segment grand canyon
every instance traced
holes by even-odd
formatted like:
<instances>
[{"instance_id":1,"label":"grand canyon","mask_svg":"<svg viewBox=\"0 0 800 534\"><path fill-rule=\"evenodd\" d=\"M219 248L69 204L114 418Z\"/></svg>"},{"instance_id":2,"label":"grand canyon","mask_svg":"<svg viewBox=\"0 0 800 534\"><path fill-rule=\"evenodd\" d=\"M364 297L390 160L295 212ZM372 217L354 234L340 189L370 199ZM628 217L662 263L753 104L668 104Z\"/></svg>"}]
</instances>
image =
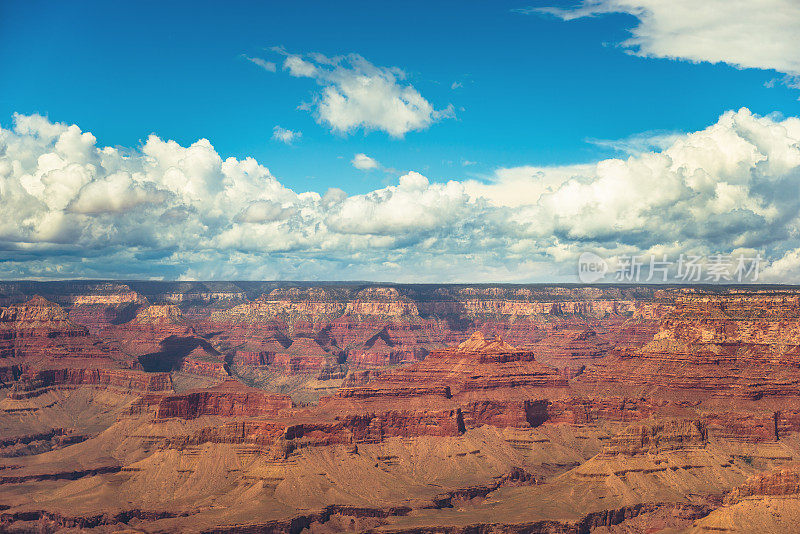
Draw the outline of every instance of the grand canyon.
<instances>
[{"instance_id":1,"label":"grand canyon","mask_svg":"<svg viewBox=\"0 0 800 534\"><path fill-rule=\"evenodd\" d=\"M0 282L0 531L15 532L418 533L476 533L793 532L800 517L800 290L789 286L527 285L405 285L357 283L199 282L72 282Z\"/></svg>"}]
</instances>

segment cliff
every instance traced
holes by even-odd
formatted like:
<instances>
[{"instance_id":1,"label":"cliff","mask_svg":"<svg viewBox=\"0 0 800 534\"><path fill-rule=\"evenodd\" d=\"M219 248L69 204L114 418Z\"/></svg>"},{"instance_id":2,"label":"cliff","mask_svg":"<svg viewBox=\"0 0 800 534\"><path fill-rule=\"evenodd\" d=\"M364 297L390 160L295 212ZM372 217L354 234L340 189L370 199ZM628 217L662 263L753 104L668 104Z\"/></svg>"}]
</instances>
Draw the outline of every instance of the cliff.
<instances>
[{"instance_id":1,"label":"cliff","mask_svg":"<svg viewBox=\"0 0 800 534\"><path fill-rule=\"evenodd\" d=\"M209 389L194 390L179 394L145 396L130 409L134 413L139 413L151 406L155 407L156 417L160 419L171 418L192 419L207 415L227 417L251 417L267 415L276 415L293 407L289 396L270 394L258 389L247 387L235 380L229 380Z\"/></svg>"},{"instance_id":2,"label":"cliff","mask_svg":"<svg viewBox=\"0 0 800 534\"><path fill-rule=\"evenodd\" d=\"M677 295L673 309L661 318L658 331L650 342L639 349L618 348L589 372L579 377L578 381L599 385L638 388L644 386L653 392L692 391L708 396L741 397L756 400L766 396L800 396L800 378L795 371L800 363L800 318L796 309L797 295L754 291L719 295Z\"/></svg>"},{"instance_id":3,"label":"cliff","mask_svg":"<svg viewBox=\"0 0 800 534\"><path fill-rule=\"evenodd\" d=\"M555 370L536 362L533 352L515 348L499 338L487 340L480 332L476 332L468 339L455 348L431 351L425 360L403 368L382 373L366 385L340 389L339 397L369 397L396 396L397 391L403 392L403 396L417 387L426 392L433 386L441 388L446 387L455 395L472 391L486 391L504 388L559 388L567 386L567 380Z\"/></svg>"},{"instance_id":4,"label":"cliff","mask_svg":"<svg viewBox=\"0 0 800 534\"><path fill-rule=\"evenodd\" d=\"M147 373L140 371L116 369L99 369L71 368L69 369L54 369L34 371L23 374L14 385L10 394L10 398L17 399L28 398L39 395L51 388L86 386L117 389L127 393L140 393L172 391L172 384L170 375L166 373Z\"/></svg>"},{"instance_id":5,"label":"cliff","mask_svg":"<svg viewBox=\"0 0 800 534\"><path fill-rule=\"evenodd\" d=\"M42 368L64 366L62 365L100 367L123 367L132 365L130 359L90 334L85 327L74 324L62 307L39 296L35 296L24 303L0 309L0 358L11 358L29 367Z\"/></svg>"}]
</instances>

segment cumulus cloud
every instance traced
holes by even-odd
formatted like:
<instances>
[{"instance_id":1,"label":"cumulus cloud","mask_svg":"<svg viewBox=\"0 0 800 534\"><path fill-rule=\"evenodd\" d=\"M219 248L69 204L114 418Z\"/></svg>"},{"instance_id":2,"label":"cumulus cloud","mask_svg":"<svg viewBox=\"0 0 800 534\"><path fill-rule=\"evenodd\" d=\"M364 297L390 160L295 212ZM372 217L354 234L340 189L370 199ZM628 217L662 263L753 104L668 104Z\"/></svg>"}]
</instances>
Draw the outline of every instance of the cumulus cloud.
<instances>
[{"instance_id":1,"label":"cumulus cloud","mask_svg":"<svg viewBox=\"0 0 800 534\"><path fill-rule=\"evenodd\" d=\"M302 55L290 54L280 49L274 50L285 55L283 69L292 76L313 79L322 87L308 107L314 110L317 120L334 131L345 134L361 129L366 131L381 130L396 138L403 137L407 132L426 129L435 122L454 115L453 106L438 110L410 84L406 82L406 75L401 69L375 66L360 55L354 54L330 57L320 54Z\"/></svg>"},{"instance_id":2,"label":"cumulus cloud","mask_svg":"<svg viewBox=\"0 0 800 534\"><path fill-rule=\"evenodd\" d=\"M356 169L363 170L371 170L380 168L380 164L374 159L370 157L363 153L358 153L352 158L351 163Z\"/></svg>"},{"instance_id":3,"label":"cumulus cloud","mask_svg":"<svg viewBox=\"0 0 800 534\"><path fill-rule=\"evenodd\" d=\"M797 45L797 36L800 29L800 3L794 0L706 0L699 2L692 0L585 0L580 6L569 8L536 8L523 11L553 14L565 20L571 20L611 13L627 13L638 18L638 24L631 31L631 36L620 44L631 53L642 56L687 60L697 62L725 63L740 68L771 69L787 75L789 84L800 74L800 49Z\"/></svg>"},{"instance_id":4,"label":"cumulus cloud","mask_svg":"<svg viewBox=\"0 0 800 534\"><path fill-rule=\"evenodd\" d=\"M286 144L291 144L302 136L302 132L298 131L293 131L289 129L284 128L278 125L276 125L273 129L272 139L278 141L282 142Z\"/></svg>"},{"instance_id":5,"label":"cumulus cloud","mask_svg":"<svg viewBox=\"0 0 800 534\"><path fill-rule=\"evenodd\" d=\"M411 281L574 281L577 256L590 249L614 261L623 254L673 254L760 253L768 263L763 280L800 282L800 118L761 117L743 109L724 113L717 122L700 131L677 135L661 148L646 148L590 164L550 167L529 166L497 169L490 180L434 182L414 171L401 175L396 183L358 196L339 190L296 192L287 188L255 159L222 158L205 138L186 146L151 135L139 149L99 147L94 136L74 125L55 123L37 115L16 117L13 129L0 129L0 239L4 277L64 278L69 277L372 279Z\"/></svg>"},{"instance_id":6,"label":"cumulus cloud","mask_svg":"<svg viewBox=\"0 0 800 534\"><path fill-rule=\"evenodd\" d=\"M82 187L75 198L67 205L67 210L77 213L90 214L97 214L106 212L113 213L118 213L130 210L141 204L150 203L162 203L166 201L168 194L164 191L160 191L151 185L144 186L135 182L128 172L119 172L91 182Z\"/></svg>"}]
</instances>

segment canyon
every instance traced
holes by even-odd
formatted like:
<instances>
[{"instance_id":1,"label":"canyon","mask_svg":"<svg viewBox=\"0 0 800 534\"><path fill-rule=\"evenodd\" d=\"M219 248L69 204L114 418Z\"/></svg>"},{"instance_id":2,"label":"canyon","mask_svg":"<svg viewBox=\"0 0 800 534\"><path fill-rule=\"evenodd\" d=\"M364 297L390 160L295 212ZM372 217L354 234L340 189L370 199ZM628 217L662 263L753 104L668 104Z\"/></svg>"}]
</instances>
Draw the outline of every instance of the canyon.
<instances>
[{"instance_id":1,"label":"canyon","mask_svg":"<svg viewBox=\"0 0 800 534\"><path fill-rule=\"evenodd\" d=\"M800 288L780 286L445 285L259 282L0 282L0 532L103 532L326 533L332 532L473 533L792 532L800 517Z\"/></svg>"}]
</instances>

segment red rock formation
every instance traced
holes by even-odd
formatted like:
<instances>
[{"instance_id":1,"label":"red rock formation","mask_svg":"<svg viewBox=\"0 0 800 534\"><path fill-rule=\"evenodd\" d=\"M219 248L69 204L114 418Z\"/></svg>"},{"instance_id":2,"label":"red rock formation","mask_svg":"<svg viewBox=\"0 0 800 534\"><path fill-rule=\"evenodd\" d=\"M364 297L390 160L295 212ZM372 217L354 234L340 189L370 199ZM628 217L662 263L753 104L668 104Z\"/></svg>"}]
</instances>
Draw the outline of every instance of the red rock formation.
<instances>
[{"instance_id":1,"label":"red rock formation","mask_svg":"<svg viewBox=\"0 0 800 534\"><path fill-rule=\"evenodd\" d=\"M122 324L110 326L103 330L100 335L104 338L111 341L126 353L137 357L163 350L162 343L166 338L186 338L194 336L195 332L183 319L181 310L175 305L153 305L142 308L131 321Z\"/></svg>"},{"instance_id":2,"label":"red rock formation","mask_svg":"<svg viewBox=\"0 0 800 534\"><path fill-rule=\"evenodd\" d=\"M501 388L519 388L566 387L568 382L557 371L535 361L534 352L517 349L498 338L487 340L477 331L472 337L455 348L432 351L424 361L393 371L383 373L367 385L340 389L339 397L357 396L368 397L393 396L392 390L408 391L412 388L448 387L453 395L473 391L483 391Z\"/></svg>"},{"instance_id":3,"label":"red rock formation","mask_svg":"<svg viewBox=\"0 0 800 534\"><path fill-rule=\"evenodd\" d=\"M798 295L785 293L750 291L740 294L678 296L675 300L675 309L663 316L658 332L650 343L638 350L620 350L577 379L582 382L608 386L644 387L653 391L692 391L706 395L743 397L755 400L765 396L800 396L800 376L795 372L800 364L800 315L797 309Z\"/></svg>"},{"instance_id":4,"label":"red rock formation","mask_svg":"<svg viewBox=\"0 0 800 534\"><path fill-rule=\"evenodd\" d=\"M204 376L211 378L228 379L229 375L225 368L222 356L217 353L210 346L199 345L184 357L179 369L186 373Z\"/></svg>"},{"instance_id":5,"label":"red rock formation","mask_svg":"<svg viewBox=\"0 0 800 534\"><path fill-rule=\"evenodd\" d=\"M551 325L547 328L542 328L542 338L529 347L535 352L537 360L554 367L577 369L582 365L591 364L598 358L602 357L615 346L606 335L600 334L588 324L565 322Z\"/></svg>"},{"instance_id":6,"label":"red rock formation","mask_svg":"<svg viewBox=\"0 0 800 534\"><path fill-rule=\"evenodd\" d=\"M725 504L735 504L749 497L758 496L800 496L800 464L795 464L771 472L755 475L747 479L745 483L735 489L725 496Z\"/></svg>"},{"instance_id":7,"label":"red rock formation","mask_svg":"<svg viewBox=\"0 0 800 534\"><path fill-rule=\"evenodd\" d=\"M173 387L169 373L148 373L140 371L117 369L99 369L71 368L69 369L54 369L34 371L25 374L15 383L10 396L16 399L27 398L38 395L49 389L61 387L90 386L115 389L130 393L139 393L171 391Z\"/></svg>"},{"instance_id":8,"label":"red rock formation","mask_svg":"<svg viewBox=\"0 0 800 534\"><path fill-rule=\"evenodd\" d=\"M609 444L604 447L603 455L624 455L653 454L692 447L705 447L708 440L708 433L704 423L697 420L670 420L652 421L632 424L622 432L612 437Z\"/></svg>"},{"instance_id":9,"label":"red rock formation","mask_svg":"<svg viewBox=\"0 0 800 534\"><path fill-rule=\"evenodd\" d=\"M27 367L41 368L56 367L67 365L81 367L113 367L130 366L131 362L126 356L106 345L90 334L86 328L75 324L70 321L66 312L60 306L41 297L36 296L24 303L0 309L0 358L11 358Z\"/></svg>"},{"instance_id":10,"label":"red rock formation","mask_svg":"<svg viewBox=\"0 0 800 534\"><path fill-rule=\"evenodd\" d=\"M300 373L304 372L317 371L327 366L336 365L337 361L337 355L328 351L319 344L316 340L308 338L296 338L287 349L276 352L272 357L269 364L281 367L289 373Z\"/></svg>"},{"instance_id":11,"label":"red rock formation","mask_svg":"<svg viewBox=\"0 0 800 534\"><path fill-rule=\"evenodd\" d=\"M474 428L483 425L488 425L500 427L518 427L525 428L538 426L548 420L549 416L548 409L549 401L545 400L523 401L503 401L483 400L466 403L461 409L465 428Z\"/></svg>"},{"instance_id":12,"label":"red rock formation","mask_svg":"<svg viewBox=\"0 0 800 534\"><path fill-rule=\"evenodd\" d=\"M270 364L275 359L275 355L279 352L284 352L291 341L288 339L286 344L282 343L276 338L268 338L255 345L246 344L238 347L234 352L234 356L233 360L236 365L241 366L256 367Z\"/></svg>"},{"instance_id":13,"label":"red rock formation","mask_svg":"<svg viewBox=\"0 0 800 534\"><path fill-rule=\"evenodd\" d=\"M618 396L589 398L581 397L572 397L564 399L553 400L548 407L548 420L553 423L567 423L576 425L589 424L599 421L637 421L645 419L665 407L669 403L643 398L634 398Z\"/></svg>"},{"instance_id":14,"label":"red rock formation","mask_svg":"<svg viewBox=\"0 0 800 534\"><path fill-rule=\"evenodd\" d=\"M147 303L146 299L126 285L113 283L96 284L90 291L70 296L64 296L57 302L62 302L68 307L70 320L77 324L84 326L93 334L97 334L109 326L129 320L138 308Z\"/></svg>"},{"instance_id":15,"label":"red rock formation","mask_svg":"<svg viewBox=\"0 0 800 534\"><path fill-rule=\"evenodd\" d=\"M426 411L404 410L390 410L378 414L346 415L331 423L314 423L289 426L286 431L286 438L292 440L302 440L301 444L308 444L318 446L323 445L371 442L375 443L391 437L442 436L457 436L464 431L462 416L460 410L436 410Z\"/></svg>"},{"instance_id":16,"label":"red rock formation","mask_svg":"<svg viewBox=\"0 0 800 534\"><path fill-rule=\"evenodd\" d=\"M347 351L347 362L352 366L360 368L380 368L388 366L416 360L415 354L415 350L404 350L392 340L387 328L385 328L370 338L360 347L352 349Z\"/></svg>"},{"instance_id":17,"label":"red rock formation","mask_svg":"<svg viewBox=\"0 0 800 534\"><path fill-rule=\"evenodd\" d=\"M271 394L255 388L250 388L234 380L228 380L212 388L189 391L181 394L169 395L154 395L146 396L132 407L132 413L140 412L148 406L155 405L157 418L169 418L191 419L206 415L229 417L248 417L268 415L276 415L283 411L291 409L292 403L288 396Z\"/></svg>"}]
</instances>

